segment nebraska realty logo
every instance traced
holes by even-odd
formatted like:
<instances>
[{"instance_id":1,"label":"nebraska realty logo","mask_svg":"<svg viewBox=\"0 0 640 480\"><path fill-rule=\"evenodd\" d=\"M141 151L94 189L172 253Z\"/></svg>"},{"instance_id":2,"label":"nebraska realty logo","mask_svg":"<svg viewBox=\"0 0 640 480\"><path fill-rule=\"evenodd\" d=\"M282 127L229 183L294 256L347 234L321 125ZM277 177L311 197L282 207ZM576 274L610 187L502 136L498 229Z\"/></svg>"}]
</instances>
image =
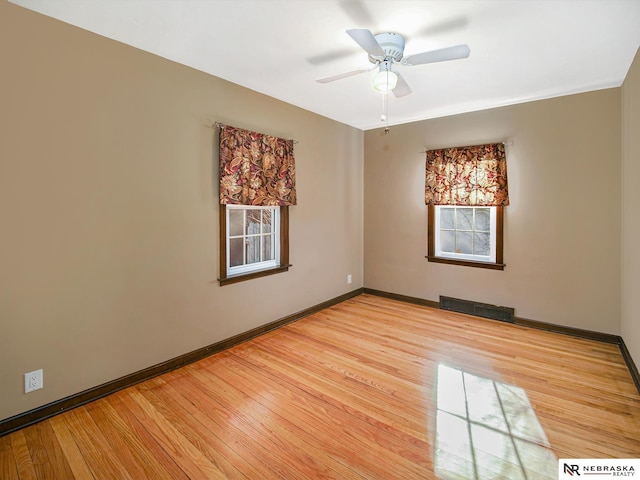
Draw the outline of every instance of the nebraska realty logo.
<instances>
[{"instance_id":1,"label":"nebraska realty logo","mask_svg":"<svg viewBox=\"0 0 640 480\"><path fill-rule=\"evenodd\" d=\"M618 477L636 477L637 473L640 480L640 459L560 459L558 467L559 469L559 479L564 479L582 477L590 479Z\"/></svg>"}]
</instances>

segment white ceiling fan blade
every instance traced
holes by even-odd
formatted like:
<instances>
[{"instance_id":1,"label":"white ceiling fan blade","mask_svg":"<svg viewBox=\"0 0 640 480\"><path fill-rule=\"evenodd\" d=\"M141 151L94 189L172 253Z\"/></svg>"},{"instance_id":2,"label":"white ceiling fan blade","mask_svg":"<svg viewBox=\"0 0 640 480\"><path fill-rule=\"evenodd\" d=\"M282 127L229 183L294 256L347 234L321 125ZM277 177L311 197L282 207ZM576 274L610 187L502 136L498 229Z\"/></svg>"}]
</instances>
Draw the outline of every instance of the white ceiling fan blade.
<instances>
[{"instance_id":1,"label":"white ceiling fan blade","mask_svg":"<svg viewBox=\"0 0 640 480\"><path fill-rule=\"evenodd\" d=\"M370 55L373 57L384 57L385 53L370 30L366 29L351 29L346 31L348 35L352 37L354 41Z\"/></svg>"},{"instance_id":2,"label":"white ceiling fan blade","mask_svg":"<svg viewBox=\"0 0 640 480\"><path fill-rule=\"evenodd\" d=\"M335 81L341 79L353 76L370 71L372 69L370 68L366 69L360 69L336 75L334 75L317 79L315 80L319 83L327 83Z\"/></svg>"},{"instance_id":3,"label":"white ceiling fan blade","mask_svg":"<svg viewBox=\"0 0 640 480\"><path fill-rule=\"evenodd\" d=\"M409 65L418 65L467 58L470 53L470 48L465 44L459 45L412 55L407 57L402 60L402 64Z\"/></svg>"},{"instance_id":4,"label":"white ceiling fan blade","mask_svg":"<svg viewBox=\"0 0 640 480\"><path fill-rule=\"evenodd\" d=\"M395 97L399 98L410 94L413 92L403 77L399 73L395 72L397 76L397 80L396 87L392 91Z\"/></svg>"},{"instance_id":5,"label":"white ceiling fan blade","mask_svg":"<svg viewBox=\"0 0 640 480\"><path fill-rule=\"evenodd\" d=\"M362 0L340 0L339 5L355 24L364 25L373 25L375 22L370 12L364 4Z\"/></svg>"},{"instance_id":6,"label":"white ceiling fan blade","mask_svg":"<svg viewBox=\"0 0 640 480\"><path fill-rule=\"evenodd\" d=\"M353 55L354 53L353 49L337 49L325 53L311 56L306 58L309 63L313 65L319 65L337 60L346 57Z\"/></svg>"}]
</instances>

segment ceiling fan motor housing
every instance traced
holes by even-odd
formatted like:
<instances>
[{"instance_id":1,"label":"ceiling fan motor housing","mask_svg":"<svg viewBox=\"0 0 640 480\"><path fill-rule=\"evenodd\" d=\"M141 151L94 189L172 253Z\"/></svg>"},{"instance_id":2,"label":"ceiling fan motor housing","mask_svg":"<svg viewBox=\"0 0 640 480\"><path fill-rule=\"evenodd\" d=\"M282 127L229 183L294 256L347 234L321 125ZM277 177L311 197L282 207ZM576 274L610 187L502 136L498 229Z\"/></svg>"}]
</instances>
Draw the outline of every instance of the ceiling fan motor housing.
<instances>
[{"instance_id":1,"label":"ceiling fan motor housing","mask_svg":"<svg viewBox=\"0 0 640 480\"><path fill-rule=\"evenodd\" d=\"M385 54L385 60L391 59L397 62L402 59L405 45L405 41L402 35L389 32L387 33L382 33L375 35L375 38L381 47ZM370 61L374 64L381 59L377 59L370 57Z\"/></svg>"}]
</instances>

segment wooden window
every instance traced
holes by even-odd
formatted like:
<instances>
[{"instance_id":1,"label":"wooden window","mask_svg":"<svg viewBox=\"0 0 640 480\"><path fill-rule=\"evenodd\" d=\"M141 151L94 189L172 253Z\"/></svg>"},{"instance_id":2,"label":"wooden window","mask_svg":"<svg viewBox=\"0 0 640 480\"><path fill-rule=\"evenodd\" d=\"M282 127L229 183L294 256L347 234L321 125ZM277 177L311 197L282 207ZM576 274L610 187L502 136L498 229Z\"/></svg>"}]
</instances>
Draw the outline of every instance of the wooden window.
<instances>
[{"instance_id":1,"label":"wooden window","mask_svg":"<svg viewBox=\"0 0 640 480\"><path fill-rule=\"evenodd\" d=\"M503 270L503 207L509 204L506 157L503 143L429 150L426 153L425 201L428 206L428 257L429 261Z\"/></svg>"},{"instance_id":2,"label":"wooden window","mask_svg":"<svg viewBox=\"0 0 640 480\"><path fill-rule=\"evenodd\" d=\"M503 270L505 266L503 262L503 206L493 206L472 207L464 206L443 206L428 205L428 253L427 258L430 262L447 263L451 264Z\"/></svg>"},{"instance_id":3,"label":"wooden window","mask_svg":"<svg viewBox=\"0 0 640 480\"><path fill-rule=\"evenodd\" d=\"M220 127L219 144L220 251L220 284L225 285L250 279L287 271L289 266L289 224L288 207L296 204L294 141L225 125L215 124Z\"/></svg>"},{"instance_id":4,"label":"wooden window","mask_svg":"<svg viewBox=\"0 0 640 480\"><path fill-rule=\"evenodd\" d=\"M287 271L289 266L288 211L288 207L262 207L239 205L220 205L220 284L225 285L282 272Z\"/></svg>"}]
</instances>

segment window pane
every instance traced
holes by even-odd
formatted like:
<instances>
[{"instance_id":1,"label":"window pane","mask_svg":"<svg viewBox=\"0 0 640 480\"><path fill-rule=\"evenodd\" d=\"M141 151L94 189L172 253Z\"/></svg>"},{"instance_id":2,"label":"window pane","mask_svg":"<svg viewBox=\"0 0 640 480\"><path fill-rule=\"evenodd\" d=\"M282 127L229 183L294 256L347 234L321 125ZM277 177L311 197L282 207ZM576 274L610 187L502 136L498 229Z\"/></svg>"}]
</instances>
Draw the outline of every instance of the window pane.
<instances>
[{"instance_id":1,"label":"window pane","mask_svg":"<svg viewBox=\"0 0 640 480\"><path fill-rule=\"evenodd\" d=\"M241 238L234 238L229 240L229 266L232 267L244 264L243 263L244 238L240 237Z\"/></svg>"},{"instance_id":2,"label":"window pane","mask_svg":"<svg viewBox=\"0 0 640 480\"><path fill-rule=\"evenodd\" d=\"M472 232L464 232L458 231L456 237L456 253L469 254L473 254L472 237Z\"/></svg>"},{"instance_id":3,"label":"window pane","mask_svg":"<svg viewBox=\"0 0 640 480\"><path fill-rule=\"evenodd\" d=\"M441 231L440 236L440 247L441 251L446 252L455 253L455 235L454 231Z\"/></svg>"},{"instance_id":4,"label":"window pane","mask_svg":"<svg viewBox=\"0 0 640 480\"><path fill-rule=\"evenodd\" d=\"M454 216L455 208L440 208L440 227L444 229L453 229L455 225L454 222Z\"/></svg>"},{"instance_id":5,"label":"window pane","mask_svg":"<svg viewBox=\"0 0 640 480\"><path fill-rule=\"evenodd\" d=\"M502 255L503 251L501 231L502 225L502 217L495 214L502 211L502 207L479 206L475 207L461 206L429 206L428 236L435 235L435 241L428 241L428 247L429 261L448 263L465 262L494 263L499 264L501 270L503 260ZM435 226L436 232L431 231Z\"/></svg>"},{"instance_id":6,"label":"window pane","mask_svg":"<svg viewBox=\"0 0 640 480\"><path fill-rule=\"evenodd\" d=\"M263 261L273 260L274 258L274 253L272 250L272 237L271 235L267 235L263 237Z\"/></svg>"},{"instance_id":7,"label":"window pane","mask_svg":"<svg viewBox=\"0 0 640 480\"><path fill-rule=\"evenodd\" d=\"M475 226L476 231L481 231L488 232L490 229L490 210L487 208L476 208L476 228Z\"/></svg>"},{"instance_id":8,"label":"window pane","mask_svg":"<svg viewBox=\"0 0 640 480\"><path fill-rule=\"evenodd\" d=\"M490 233L474 233L474 254L488 256L490 253Z\"/></svg>"},{"instance_id":9,"label":"window pane","mask_svg":"<svg viewBox=\"0 0 640 480\"><path fill-rule=\"evenodd\" d=\"M243 210L235 209L229 209L229 232L230 236L238 236L243 235L243 222L244 214Z\"/></svg>"},{"instance_id":10,"label":"window pane","mask_svg":"<svg viewBox=\"0 0 640 480\"><path fill-rule=\"evenodd\" d=\"M260 262L260 236L256 236L254 237L248 237L246 240L246 263L248 264Z\"/></svg>"},{"instance_id":11,"label":"window pane","mask_svg":"<svg viewBox=\"0 0 640 480\"><path fill-rule=\"evenodd\" d=\"M259 209L252 210L246 210L246 234L249 235L256 234L260 234L261 212L263 212Z\"/></svg>"},{"instance_id":12,"label":"window pane","mask_svg":"<svg viewBox=\"0 0 640 480\"><path fill-rule=\"evenodd\" d=\"M272 230L272 210L263 210L262 213L263 233L270 233Z\"/></svg>"},{"instance_id":13,"label":"window pane","mask_svg":"<svg viewBox=\"0 0 640 480\"><path fill-rule=\"evenodd\" d=\"M281 215L288 215L287 207L233 206L227 205L225 214L220 216L221 227L226 231L226 248L221 248L221 252L226 258L221 261L221 266L226 264L226 272L221 272L221 284L225 284L233 277L237 277L240 282L245 276L250 279L252 272L277 270L282 260L280 249L282 243L280 238L281 232L280 226L281 220Z\"/></svg>"},{"instance_id":14,"label":"window pane","mask_svg":"<svg viewBox=\"0 0 640 480\"><path fill-rule=\"evenodd\" d=\"M472 230L473 222L473 209L462 208L457 210L456 227L459 230Z\"/></svg>"}]
</instances>

